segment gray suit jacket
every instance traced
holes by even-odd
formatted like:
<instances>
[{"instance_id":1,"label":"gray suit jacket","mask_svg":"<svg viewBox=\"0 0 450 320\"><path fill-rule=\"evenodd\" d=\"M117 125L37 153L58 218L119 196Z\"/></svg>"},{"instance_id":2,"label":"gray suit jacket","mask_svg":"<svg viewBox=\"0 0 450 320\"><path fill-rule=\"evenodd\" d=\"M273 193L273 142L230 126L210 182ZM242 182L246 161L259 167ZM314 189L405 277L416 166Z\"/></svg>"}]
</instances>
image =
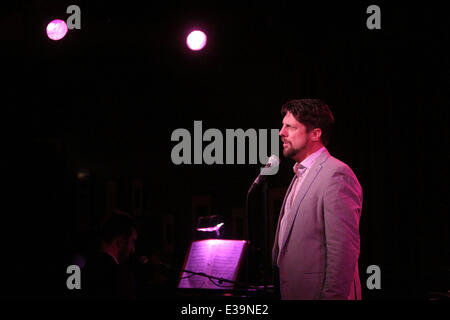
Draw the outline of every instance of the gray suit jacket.
<instances>
[{"instance_id":1,"label":"gray suit jacket","mask_svg":"<svg viewBox=\"0 0 450 320\"><path fill-rule=\"evenodd\" d=\"M362 206L362 189L354 173L346 164L331 156L325 148L318 157L305 178L294 201L287 225L285 237L278 243L280 223L284 210L286 198L290 191L292 182L287 192L282 207L278 223L272 255L273 266L279 268L281 299L361 299L361 288L358 269L358 262L360 247L359 224Z\"/></svg>"}]
</instances>

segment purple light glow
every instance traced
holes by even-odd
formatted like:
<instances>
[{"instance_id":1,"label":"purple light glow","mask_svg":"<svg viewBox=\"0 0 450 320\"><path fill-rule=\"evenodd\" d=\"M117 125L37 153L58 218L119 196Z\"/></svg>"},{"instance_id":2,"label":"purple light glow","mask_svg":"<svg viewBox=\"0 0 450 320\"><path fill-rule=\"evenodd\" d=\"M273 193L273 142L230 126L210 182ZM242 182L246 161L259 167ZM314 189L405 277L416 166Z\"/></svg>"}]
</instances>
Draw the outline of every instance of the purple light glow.
<instances>
[{"instance_id":1,"label":"purple light glow","mask_svg":"<svg viewBox=\"0 0 450 320\"><path fill-rule=\"evenodd\" d=\"M65 21L59 19L55 19L48 24L46 30L48 37L52 40L59 40L63 38L66 34L68 30L67 26L65 22Z\"/></svg>"},{"instance_id":2,"label":"purple light glow","mask_svg":"<svg viewBox=\"0 0 450 320\"><path fill-rule=\"evenodd\" d=\"M202 49L203 49L206 44L207 40L207 37L205 33L199 30L194 30L196 31L193 31L188 35L186 39L186 43L189 48L194 51L198 51Z\"/></svg>"}]
</instances>

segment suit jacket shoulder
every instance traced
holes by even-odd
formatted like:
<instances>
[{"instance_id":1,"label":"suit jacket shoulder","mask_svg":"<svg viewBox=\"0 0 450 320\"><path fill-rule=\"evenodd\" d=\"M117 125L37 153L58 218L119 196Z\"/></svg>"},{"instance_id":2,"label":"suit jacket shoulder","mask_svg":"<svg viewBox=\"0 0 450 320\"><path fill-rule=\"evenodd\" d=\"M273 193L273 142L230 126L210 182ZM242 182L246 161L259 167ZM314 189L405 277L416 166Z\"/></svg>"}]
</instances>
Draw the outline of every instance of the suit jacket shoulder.
<instances>
[{"instance_id":1,"label":"suit jacket shoulder","mask_svg":"<svg viewBox=\"0 0 450 320\"><path fill-rule=\"evenodd\" d=\"M360 189L361 187L358 180L354 172L347 164L340 160L330 155L322 165L325 172L325 176L331 178L338 176L342 176L347 182L357 183Z\"/></svg>"}]
</instances>

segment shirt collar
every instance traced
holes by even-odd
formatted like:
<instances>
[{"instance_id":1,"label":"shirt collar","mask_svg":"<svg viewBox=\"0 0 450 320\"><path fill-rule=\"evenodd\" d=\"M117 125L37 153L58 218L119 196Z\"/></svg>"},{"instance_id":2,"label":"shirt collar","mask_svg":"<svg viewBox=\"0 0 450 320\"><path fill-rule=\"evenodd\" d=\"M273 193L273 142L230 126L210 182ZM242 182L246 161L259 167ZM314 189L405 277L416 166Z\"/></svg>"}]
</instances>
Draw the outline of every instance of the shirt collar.
<instances>
[{"instance_id":1,"label":"shirt collar","mask_svg":"<svg viewBox=\"0 0 450 320\"><path fill-rule=\"evenodd\" d=\"M295 174L300 177L306 170L312 166L322 151L326 149L325 147L322 147L302 161L301 163L296 162L293 168Z\"/></svg>"}]
</instances>

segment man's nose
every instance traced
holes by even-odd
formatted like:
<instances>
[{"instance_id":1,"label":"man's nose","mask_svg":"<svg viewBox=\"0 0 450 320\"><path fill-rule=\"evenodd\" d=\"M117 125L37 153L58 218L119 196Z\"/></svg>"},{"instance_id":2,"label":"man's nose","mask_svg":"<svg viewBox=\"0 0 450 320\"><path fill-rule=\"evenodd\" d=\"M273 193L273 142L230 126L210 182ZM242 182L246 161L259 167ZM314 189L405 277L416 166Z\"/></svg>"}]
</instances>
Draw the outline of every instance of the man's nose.
<instances>
[{"instance_id":1,"label":"man's nose","mask_svg":"<svg viewBox=\"0 0 450 320\"><path fill-rule=\"evenodd\" d=\"M279 132L279 136L281 137L284 137L285 135L285 129L283 126Z\"/></svg>"}]
</instances>

